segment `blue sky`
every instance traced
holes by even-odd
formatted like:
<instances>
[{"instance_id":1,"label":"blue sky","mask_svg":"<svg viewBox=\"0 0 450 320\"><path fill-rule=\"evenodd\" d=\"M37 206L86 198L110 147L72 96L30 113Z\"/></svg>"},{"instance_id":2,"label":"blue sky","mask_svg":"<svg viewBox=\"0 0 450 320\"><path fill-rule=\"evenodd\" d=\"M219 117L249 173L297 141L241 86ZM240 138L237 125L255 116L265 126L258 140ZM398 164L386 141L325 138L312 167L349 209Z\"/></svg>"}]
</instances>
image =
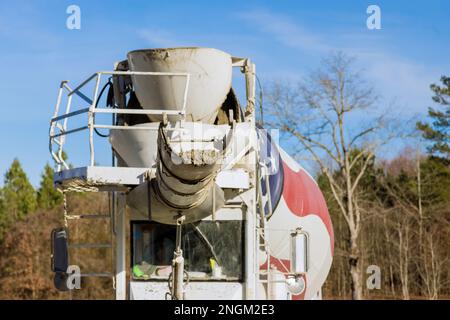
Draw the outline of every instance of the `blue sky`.
<instances>
[{"instance_id":1,"label":"blue sky","mask_svg":"<svg viewBox=\"0 0 450 320\"><path fill-rule=\"evenodd\" d=\"M41 171L46 162L51 162L48 150L48 123L53 111L59 82L65 78L75 84L97 70L111 70L114 62L123 59L128 51L141 48L176 46L202 46L218 48L237 56L251 57L257 65L257 71L263 84L273 79L297 79L318 66L320 59L332 50L342 50L358 58L359 65L364 68L367 77L387 100L395 99L399 115L425 114L430 102L429 84L438 81L441 75L450 73L450 36L449 1L323 1L211 1L40 1L0 1L0 56L2 64L0 117L0 172L4 173L14 158L18 156L34 185L38 184ZM376 3L381 9L382 30L368 30L366 26L366 7ZM73 3L81 8L81 30L66 29L67 7ZM89 150L85 148L76 154L70 154L73 164L82 164Z\"/></svg>"}]
</instances>

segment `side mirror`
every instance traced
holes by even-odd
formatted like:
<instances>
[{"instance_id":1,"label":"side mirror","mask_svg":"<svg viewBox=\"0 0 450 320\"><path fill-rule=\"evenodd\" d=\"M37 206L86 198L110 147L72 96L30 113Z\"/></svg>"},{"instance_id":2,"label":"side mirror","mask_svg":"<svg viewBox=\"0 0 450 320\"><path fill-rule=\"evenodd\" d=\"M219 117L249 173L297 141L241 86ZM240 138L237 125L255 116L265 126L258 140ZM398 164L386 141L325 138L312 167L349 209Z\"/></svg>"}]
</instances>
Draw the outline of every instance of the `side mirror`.
<instances>
[{"instance_id":1,"label":"side mirror","mask_svg":"<svg viewBox=\"0 0 450 320\"><path fill-rule=\"evenodd\" d=\"M61 291L65 291L69 290L67 286L67 277L68 279L67 270L69 265L68 244L68 237L67 232L65 228L57 228L52 230L51 235L51 268L54 273L55 271L54 284L57 289Z\"/></svg>"},{"instance_id":2,"label":"side mirror","mask_svg":"<svg viewBox=\"0 0 450 320\"><path fill-rule=\"evenodd\" d=\"M304 275L308 270L308 265L309 261L308 257L309 253L309 238L307 233L300 228L296 228L291 234L290 259L290 274L287 279L286 282L288 289L292 294L297 295L303 292L305 288L305 282Z\"/></svg>"},{"instance_id":3,"label":"side mirror","mask_svg":"<svg viewBox=\"0 0 450 320\"><path fill-rule=\"evenodd\" d=\"M54 285L57 290L62 291L68 291L70 290L67 285L68 277L67 273L55 273L54 278Z\"/></svg>"},{"instance_id":4,"label":"side mirror","mask_svg":"<svg viewBox=\"0 0 450 320\"><path fill-rule=\"evenodd\" d=\"M308 256L309 252L308 248L309 244L308 234L300 228L296 228L291 234L291 251L290 272L294 274L299 274L306 273L308 269Z\"/></svg>"}]
</instances>

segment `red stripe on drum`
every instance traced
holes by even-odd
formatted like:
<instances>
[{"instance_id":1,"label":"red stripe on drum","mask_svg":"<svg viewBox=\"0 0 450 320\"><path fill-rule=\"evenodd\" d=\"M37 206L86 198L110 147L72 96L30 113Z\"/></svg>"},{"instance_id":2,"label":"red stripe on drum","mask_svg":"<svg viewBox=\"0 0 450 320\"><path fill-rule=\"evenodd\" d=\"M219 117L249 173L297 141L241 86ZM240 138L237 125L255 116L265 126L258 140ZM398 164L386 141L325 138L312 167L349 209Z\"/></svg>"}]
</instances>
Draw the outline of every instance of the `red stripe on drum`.
<instances>
[{"instance_id":1,"label":"red stripe on drum","mask_svg":"<svg viewBox=\"0 0 450 320\"><path fill-rule=\"evenodd\" d=\"M312 178L302 169L297 172L293 171L283 160L284 181L283 186L283 197L290 211L297 216L302 217L313 214L318 216L325 225L330 237L330 243L331 253L333 256L334 250L334 234L332 224L324 197L318 186Z\"/></svg>"}]
</instances>

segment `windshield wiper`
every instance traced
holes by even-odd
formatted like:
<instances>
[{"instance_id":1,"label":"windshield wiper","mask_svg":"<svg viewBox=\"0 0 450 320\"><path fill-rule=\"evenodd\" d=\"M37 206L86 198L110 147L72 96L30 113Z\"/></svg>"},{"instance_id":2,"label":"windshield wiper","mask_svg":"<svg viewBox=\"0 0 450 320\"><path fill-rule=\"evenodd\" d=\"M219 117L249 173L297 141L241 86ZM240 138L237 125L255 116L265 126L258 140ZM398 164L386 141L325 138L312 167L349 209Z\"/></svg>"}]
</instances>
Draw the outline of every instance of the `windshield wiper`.
<instances>
[{"instance_id":1,"label":"windshield wiper","mask_svg":"<svg viewBox=\"0 0 450 320\"><path fill-rule=\"evenodd\" d=\"M210 242L206 237L202 231L195 225L191 223L191 224L196 232L198 233L207 245L209 248L211 253L218 264L221 265L221 264L218 258L213 246Z\"/></svg>"}]
</instances>

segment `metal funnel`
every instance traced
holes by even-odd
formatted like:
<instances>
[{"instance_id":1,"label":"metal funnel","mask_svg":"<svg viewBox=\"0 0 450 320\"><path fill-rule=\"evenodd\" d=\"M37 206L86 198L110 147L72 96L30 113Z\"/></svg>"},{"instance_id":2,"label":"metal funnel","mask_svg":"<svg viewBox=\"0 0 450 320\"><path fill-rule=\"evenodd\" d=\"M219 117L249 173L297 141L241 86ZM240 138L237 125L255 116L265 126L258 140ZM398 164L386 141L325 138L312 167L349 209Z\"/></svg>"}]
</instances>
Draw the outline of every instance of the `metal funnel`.
<instances>
[{"instance_id":1,"label":"metal funnel","mask_svg":"<svg viewBox=\"0 0 450 320\"><path fill-rule=\"evenodd\" d=\"M127 56L131 71L185 73L190 73L190 78L186 102L186 120L195 122L200 121L204 123L213 123L222 104L225 100L231 86L232 74L232 60L230 55L220 50L209 48L186 47L184 48L150 49L138 50L129 52ZM166 75L160 76L147 76L133 75L132 79L133 85L137 98L144 109L167 110L182 110L186 77ZM161 121L161 115L149 115L151 121Z\"/></svg>"}]
</instances>

